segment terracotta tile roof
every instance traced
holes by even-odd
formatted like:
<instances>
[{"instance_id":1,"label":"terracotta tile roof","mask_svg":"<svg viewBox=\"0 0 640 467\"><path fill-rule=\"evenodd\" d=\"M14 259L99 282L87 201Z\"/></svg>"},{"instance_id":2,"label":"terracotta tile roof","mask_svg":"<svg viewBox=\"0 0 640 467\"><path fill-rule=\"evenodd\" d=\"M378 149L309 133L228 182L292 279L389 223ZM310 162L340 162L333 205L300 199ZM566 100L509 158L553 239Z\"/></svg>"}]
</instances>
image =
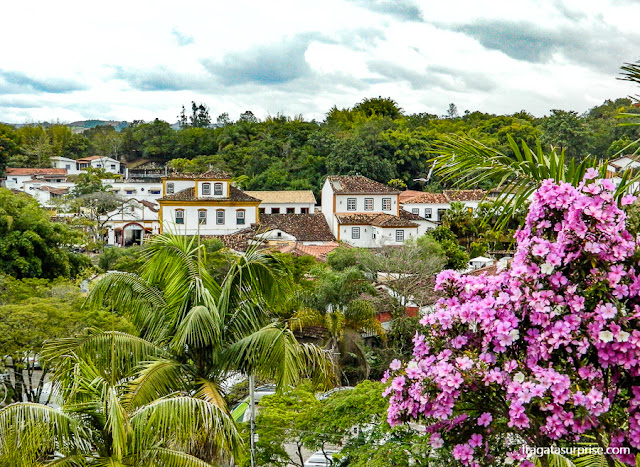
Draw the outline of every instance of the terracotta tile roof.
<instances>
[{"instance_id":1,"label":"terracotta tile roof","mask_svg":"<svg viewBox=\"0 0 640 467\"><path fill-rule=\"evenodd\" d=\"M328 176L327 179L330 183L335 193L340 194L397 194L400 192L388 186L360 175L354 175L350 176Z\"/></svg>"},{"instance_id":2,"label":"terracotta tile roof","mask_svg":"<svg viewBox=\"0 0 640 467\"><path fill-rule=\"evenodd\" d=\"M419 192L419 194L411 198L407 197L402 203L405 204L443 204L448 204L449 200L444 193L437 193Z\"/></svg>"},{"instance_id":3,"label":"terracotta tile roof","mask_svg":"<svg viewBox=\"0 0 640 467\"><path fill-rule=\"evenodd\" d=\"M202 197L198 198L195 197L195 188L191 187L180 191L172 195L165 196L161 198L157 201L205 201L208 203L223 203L229 201L252 202L259 202L260 200L249 195L235 187L230 186L229 194L229 198Z\"/></svg>"},{"instance_id":4,"label":"terracotta tile roof","mask_svg":"<svg viewBox=\"0 0 640 467\"><path fill-rule=\"evenodd\" d=\"M311 203L315 205L316 201L315 197L312 191L308 190L299 190L295 191L245 191L246 194L260 200L265 204L274 203L303 203L307 204Z\"/></svg>"},{"instance_id":5,"label":"terracotta tile roof","mask_svg":"<svg viewBox=\"0 0 640 467\"><path fill-rule=\"evenodd\" d=\"M498 274L497 267L497 263L494 263L493 265L478 269L466 273L466 275L478 276L486 274L487 275L496 275Z\"/></svg>"},{"instance_id":6,"label":"terracotta tile roof","mask_svg":"<svg viewBox=\"0 0 640 467\"><path fill-rule=\"evenodd\" d=\"M41 191L46 191L52 193L50 194L61 195L65 194L68 192L68 188L58 188L47 186L42 186L38 188Z\"/></svg>"},{"instance_id":7,"label":"terracotta tile roof","mask_svg":"<svg viewBox=\"0 0 640 467\"><path fill-rule=\"evenodd\" d=\"M406 190L401 192L398 196L399 203L403 203L410 199L414 198L424 193L425 192L414 190Z\"/></svg>"},{"instance_id":8,"label":"terracotta tile roof","mask_svg":"<svg viewBox=\"0 0 640 467\"><path fill-rule=\"evenodd\" d=\"M451 201L480 201L484 198L486 193L482 190L444 190L443 194Z\"/></svg>"},{"instance_id":9,"label":"terracotta tile roof","mask_svg":"<svg viewBox=\"0 0 640 467\"><path fill-rule=\"evenodd\" d=\"M248 249L250 240L252 240L257 232L257 225L252 225L252 226L232 234L224 235L217 235L201 236L201 238L214 238L220 240L226 247L236 251L245 251Z\"/></svg>"},{"instance_id":10,"label":"terracotta tile roof","mask_svg":"<svg viewBox=\"0 0 640 467\"><path fill-rule=\"evenodd\" d=\"M316 214L262 214L259 216L260 224L260 230L264 232L265 230L276 229L281 230L295 237L297 241L323 241L330 242L336 240L327 223L326 219L321 212Z\"/></svg>"},{"instance_id":11,"label":"terracotta tile roof","mask_svg":"<svg viewBox=\"0 0 640 467\"><path fill-rule=\"evenodd\" d=\"M202 173L173 173L161 178L169 180L178 179L225 179L223 180L231 179L231 175L227 173L220 170L212 170Z\"/></svg>"},{"instance_id":12,"label":"terracotta tile roof","mask_svg":"<svg viewBox=\"0 0 640 467\"><path fill-rule=\"evenodd\" d=\"M398 216L394 216L387 214L354 214L336 213L335 215L341 225L372 225L382 227L418 227L418 225L408 219L404 219Z\"/></svg>"},{"instance_id":13,"label":"terracotta tile roof","mask_svg":"<svg viewBox=\"0 0 640 467\"><path fill-rule=\"evenodd\" d=\"M145 200L137 200L136 198L136 201L150 209L150 210L154 212L158 212L159 210L157 203L155 203Z\"/></svg>"},{"instance_id":14,"label":"terracotta tile roof","mask_svg":"<svg viewBox=\"0 0 640 467\"><path fill-rule=\"evenodd\" d=\"M319 261L325 262L328 254L340 246L340 243L336 242L331 242L323 245L303 245L299 243L277 246L274 250L284 253L288 253L297 256L304 256L308 255L312 256Z\"/></svg>"},{"instance_id":15,"label":"terracotta tile roof","mask_svg":"<svg viewBox=\"0 0 640 467\"><path fill-rule=\"evenodd\" d=\"M423 217L417 214L415 214L404 209L400 209L399 212L399 217L406 220L413 221L423 221L428 220Z\"/></svg>"},{"instance_id":16,"label":"terracotta tile roof","mask_svg":"<svg viewBox=\"0 0 640 467\"><path fill-rule=\"evenodd\" d=\"M61 168L6 168L6 175L22 176L49 175L67 175L67 169Z\"/></svg>"}]
</instances>

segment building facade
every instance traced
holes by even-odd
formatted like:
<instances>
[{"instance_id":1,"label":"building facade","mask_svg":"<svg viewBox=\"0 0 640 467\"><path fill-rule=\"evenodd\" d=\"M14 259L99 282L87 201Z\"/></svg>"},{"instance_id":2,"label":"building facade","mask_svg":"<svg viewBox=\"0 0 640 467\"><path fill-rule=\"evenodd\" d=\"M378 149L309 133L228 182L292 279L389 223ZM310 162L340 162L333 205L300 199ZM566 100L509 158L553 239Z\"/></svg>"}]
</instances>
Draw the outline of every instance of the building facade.
<instances>
[{"instance_id":1,"label":"building facade","mask_svg":"<svg viewBox=\"0 0 640 467\"><path fill-rule=\"evenodd\" d=\"M228 235L248 227L259 220L258 208L260 200L248 195L231 184L231 177L227 174L216 170L200 174L173 174L162 178L163 195L158 201L160 206L159 219L161 226L161 232L167 232L185 235Z\"/></svg>"}]
</instances>

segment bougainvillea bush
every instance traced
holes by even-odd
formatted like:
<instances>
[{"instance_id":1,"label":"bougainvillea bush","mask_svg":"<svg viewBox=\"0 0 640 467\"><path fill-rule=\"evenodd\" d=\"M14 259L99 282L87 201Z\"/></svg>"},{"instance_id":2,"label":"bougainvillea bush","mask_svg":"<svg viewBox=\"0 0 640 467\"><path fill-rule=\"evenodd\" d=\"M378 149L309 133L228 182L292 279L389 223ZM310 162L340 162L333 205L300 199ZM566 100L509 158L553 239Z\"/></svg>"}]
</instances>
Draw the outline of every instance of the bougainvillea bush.
<instances>
[{"instance_id":1,"label":"bougainvillea bush","mask_svg":"<svg viewBox=\"0 0 640 467\"><path fill-rule=\"evenodd\" d=\"M437 278L437 288L445 293L433 313L423 316L424 333L414 336L414 358L406 364L394 360L385 379L390 384L384 394L389 398L388 420L392 424L418 419L426 422L431 446L445 458L452 458L464 465L530 464L523 447L567 446L588 439L604 447L629 446L632 454L615 458L635 466L635 455L640 449L640 268L637 242L625 229L625 214L620 205L632 204L634 197L628 195L616 202L613 183L608 180L594 180L598 173L591 168L579 186L545 180L533 197L524 227L516 234L517 251L507 269L493 276L469 276L444 270Z\"/></svg>"}]
</instances>

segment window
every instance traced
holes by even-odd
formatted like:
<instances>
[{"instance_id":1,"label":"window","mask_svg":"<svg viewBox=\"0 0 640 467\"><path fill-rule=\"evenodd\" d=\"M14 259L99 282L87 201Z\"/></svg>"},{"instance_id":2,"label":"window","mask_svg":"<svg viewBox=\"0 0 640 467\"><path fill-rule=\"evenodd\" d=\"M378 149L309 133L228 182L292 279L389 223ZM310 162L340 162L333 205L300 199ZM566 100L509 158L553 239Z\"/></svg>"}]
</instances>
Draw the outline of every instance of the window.
<instances>
[{"instance_id":1,"label":"window","mask_svg":"<svg viewBox=\"0 0 640 467\"><path fill-rule=\"evenodd\" d=\"M309 212L309 208L301 208L301 214L308 214Z\"/></svg>"},{"instance_id":2,"label":"window","mask_svg":"<svg viewBox=\"0 0 640 467\"><path fill-rule=\"evenodd\" d=\"M203 183L202 186L202 194L205 195L211 195L211 184L209 183Z\"/></svg>"},{"instance_id":3,"label":"window","mask_svg":"<svg viewBox=\"0 0 640 467\"><path fill-rule=\"evenodd\" d=\"M280 212L280 208L271 208L271 214L279 214Z\"/></svg>"},{"instance_id":4,"label":"window","mask_svg":"<svg viewBox=\"0 0 640 467\"><path fill-rule=\"evenodd\" d=\"M352 239L360 239L360 227L352 227Z\"/></svg>"},{"instance_id":5,"label":"window","mask_svg":"<svg viewBox=\"0 0 640 467\"><path fill-rule=\"evenodd\" d=\"M356 200L356 198L348 198L347 201L347 210L350 211L355 211L357 207Z\"/></svg>"},{"instance_id":6,"label":"window","mask_svg":"<svg viewBox=\"0 0 640 467\"><path fill-rule=\"evenodd\" d=\"M169 194L173 194L174 192L174 184L173 182L170 182L166 183L166 193Z\"/></svg>"},{"instance_id":7,"label":"window","mask_svg":"<svg viewBox=\"0 0 640 467\"><path fill-rule=\"evenodd\" d=\"M97 168L102 168L102 164L99 163L97 164L96 165Z\"/></svg>"},{"instance_id":8,"label":"window","mask_svg":"<svg viewBox=\"0 0 640 467\"><path fill-rule=\"evenodd\" d=\"M365 198L364 203L364 210L367 211L372 211L373 209L374 202L373 198Z\"/></svg>"},{"instance_id":9,"label":"window","mask_svg":"<svg viewBox=\"0 0 640 467\"><path fill-rule=\"evenodd\" d=\"M198 216L199 224L201 225L205 225L207 222L207 211L203 209L199 210L198 211Z\"/></svg>"},{"instance_id":10,"label":"window","mask_svg":"<svg viewBox=\"0 0 640 467\"><path fill-rule=\"evenodd\" d=\"M223 225L225 222L225 214L224 210L220 209L216 211L216 224L219 225Z\"/></svg>"},{"instance_id":11,"label":"window","mask_svg":"<svg viewBox=\"0 0 640 467\"><path fill-rule=\"evenodd\" d=\"M295 208L286 208L286 213L289 214L294 214L295 212Z\"/></svg>"},{"instance_id":12,"label":"window","mask_svg":"<svg viewBox=\"0 0 640 467\"><path fill-rule=\"evenodd\" d=\"M424 213L424 217L430 219L432 216L432 208L425 208Z\"/></svg>"},{"instance_id":13,"label":"window","mask_svg":"<svg viewBox=\"0 0 640 467\"><path fill-rule=\"evenodd\" d=\"M237 210L236 213L236 221L238 225L241 225L245 224L245 210Z\"/></svg>"},{"instance_id":14,"label":"window","mask_svg":"<svg viewBox=\"0 0 640 467\"><path fill-rule=\"evenodd\" d=\"M419 208L412 208L412 214L419 215Z\"/></svg>"},{"instance_id":15,"label":"window","mask_svg":"<svg viewBox=\"0 0 640 467\"><path fill-rule=\"evenodd\" d=\"M265 208L259 208L258 210L259 214L265 214Z\"/></svg>"},{"instance_id":16,"label":"window","mask_svg":"<svg viewBox=\"0 0 640 467\"><path fill-rule=\"evenodd\" d=\"M157 195L160 194L160 190L149 190L149 193L153 195Z\"/></svg>"},{"instance_id":17,"label":"window","mask_svg":"<svg viewBox=\"0 0 640 467\"><path fill-rule=\"evenodd\" d=\"M396 240L396 242L403 242L404 240L404 230L396 230L395 234Z\"/></svg>"},{"instance_id":18,"label":"window","mask_svg":"<svg viewBox=\"0 0 640 467\"><path fill-rule=\"evenodd\" d=\"M184 210L178 209L180 210L176 210L175 214L175 218L176 224L184 224Z\"/></svg>"},{"instance_id":19,"label":"window","mask_svg":"<svg viewBox=\"0 0 640 467\"><path fill-rule=\"evenodd\" d=\"M128 193L129 195L134 194L134 190L125 190L127 195Z\"/></svg>"},{"instance_id":20,"label":"window","mask_svg":"<svg viewBox=\"0 0 640 467\"><path fill-rule=\"evenodd\" d=\"M65 167L68 171L69 170L71 169L71 165L70 164L66 164Z\"/></svg>"},{"instance_id":21,"label":"window","mask_svg":"<svg viewBox=\"0 0 640 467\"><path fill-rule=\"evenodd\" d=\"M221 183L215 183L214 186L214 196L222 196L223 194L223 184Z\"/></svg>"},{"instance_id":22,"label":"window","mask_svg":"<svg viewBox=\"0 0 640 467\"><path fill-rule=\"evenodd\" d=\"M382 201L382 210L385 211L390 211L391 209L391 198L383 198Z\"/></svg>"},{"instance_id":23,"label":"window","mask_svg":"<svg viewBox=\"0 0 640 467\"><path fill-rule=\"evenodd\" d=\"M116 169L116 165L115 164L111 164L111 169L114 170Z\"/></svg>"}]
</instances>

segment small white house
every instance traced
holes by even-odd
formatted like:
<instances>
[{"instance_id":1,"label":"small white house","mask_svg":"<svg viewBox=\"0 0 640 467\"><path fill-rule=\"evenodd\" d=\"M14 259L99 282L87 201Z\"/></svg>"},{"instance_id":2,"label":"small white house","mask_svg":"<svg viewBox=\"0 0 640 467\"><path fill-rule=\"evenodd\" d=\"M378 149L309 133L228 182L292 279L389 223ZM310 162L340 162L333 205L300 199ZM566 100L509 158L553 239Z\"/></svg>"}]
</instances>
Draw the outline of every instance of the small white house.
<instances>
[{"instance_id":1,"label":"small white house","mask_svg":"<svg viewBox=\"0 0 640 467\"><path fill-rule=\"evenodd\" d=\"M25 182L36 181L43 183L56 183L65 182L67 178L67 170L62 168L7 168L5 174L5 188L12 189L21 191L25 191Z\"/></svg>"},{"instance_id":2,"label":"small white house","mask_svg":"<svg viewBox=\"0 0 640 467\"><path fill-rule=\"evenodd\" d=\"M469 261L469 265L470 269L474 270L484 268L492 265L496 262L493 259L481 256L479 256L474 258Z\"/></svg>"},{"instance_id":3,"label":"small white house","mask_svg":"<svg viewBox=\"0 0 640 467\"><path fill-rule=\"evenodd\" d=\"M60 156L54 156L50 158L50 159L53 168L66 169L69 175L73 175L81 173L77 166L77 160L69 158Z\"/></svg>"},{"instance_id":4,"label":"small white house","mask_svg":"<svg viewBox=\"0 0 640 467\"><path fill-rule=\"evenodd\" d=\"M78 171L82 172L89 168L99 169L103 169L107 172L115 174L122 174L124 171L124 166L121 162L106 156L90 156L76 160Z\"/></svg>"}]
</instances>

